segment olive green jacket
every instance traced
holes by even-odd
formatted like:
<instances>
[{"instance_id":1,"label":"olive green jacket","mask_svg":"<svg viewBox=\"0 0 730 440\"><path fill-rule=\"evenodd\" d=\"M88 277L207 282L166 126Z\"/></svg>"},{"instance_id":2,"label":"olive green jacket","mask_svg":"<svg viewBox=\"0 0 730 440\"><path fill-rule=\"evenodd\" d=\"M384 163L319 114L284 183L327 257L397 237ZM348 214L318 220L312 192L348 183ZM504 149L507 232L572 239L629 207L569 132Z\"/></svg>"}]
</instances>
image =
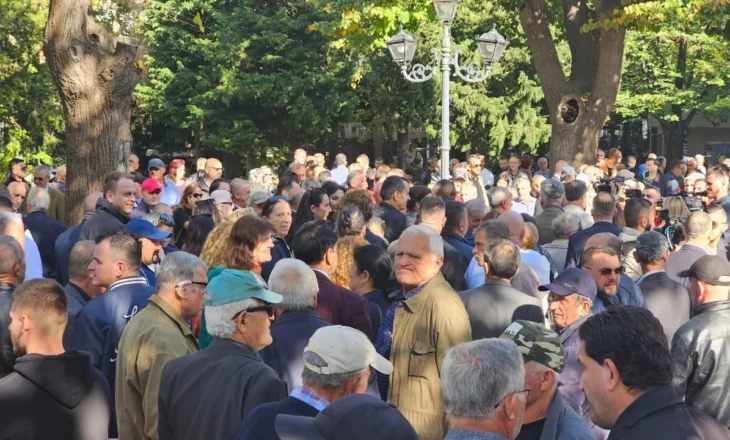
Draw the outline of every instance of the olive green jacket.
<instances>
[{"instance_id":1,"label":"olive green jacket","mask_svg":"<svg viewBox=\"0 0 730 440\"><path fill-rule=\"evenodd\" d=\"M116 400L115 405L119 436L120 440L158 439L158 392L163 368L167 361L181 357L199 350L198 344L188 325L179 314L162 298L155 294L150 297L148 305L129 321L124 330L119 344L116 371Z\"/></svg>"}]
</instances>

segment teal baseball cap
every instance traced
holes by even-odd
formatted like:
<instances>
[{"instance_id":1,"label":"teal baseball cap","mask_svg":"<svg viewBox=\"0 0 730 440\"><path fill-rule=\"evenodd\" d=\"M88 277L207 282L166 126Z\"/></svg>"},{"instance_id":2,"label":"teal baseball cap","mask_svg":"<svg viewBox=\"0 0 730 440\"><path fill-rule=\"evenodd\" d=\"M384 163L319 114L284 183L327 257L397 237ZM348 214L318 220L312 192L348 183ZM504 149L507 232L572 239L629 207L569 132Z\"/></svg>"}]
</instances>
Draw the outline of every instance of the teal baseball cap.
<instances>
[{"instance_id":1,"label":"teal baseball cap","mask_svg":"<svg viewBox=\"0 0 730 440\"><path fill-rule=\"evenodd\" d=\"M283 297L279 294L266 289L263 286L252 272L233 269L226 269L215 275L209 282L206 289L205 305L214 306L225 304L246 299L255 298L268 303L278 304L282 301Z\"/></svg>"}]
</instances>

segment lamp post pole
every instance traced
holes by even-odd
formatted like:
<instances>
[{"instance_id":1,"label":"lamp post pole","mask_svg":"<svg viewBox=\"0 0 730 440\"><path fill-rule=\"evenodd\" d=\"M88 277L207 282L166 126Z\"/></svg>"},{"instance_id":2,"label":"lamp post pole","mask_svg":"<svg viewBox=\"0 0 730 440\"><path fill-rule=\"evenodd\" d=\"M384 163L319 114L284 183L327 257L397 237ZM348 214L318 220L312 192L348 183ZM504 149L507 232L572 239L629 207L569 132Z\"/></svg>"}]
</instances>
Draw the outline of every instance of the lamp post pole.
<instances>
[{"instance_id":1,"label":"lamp post pole","mask_svg":"<svg viewBox=\"0 0 730 440\"><path fill-rule=\"evenodd\" d=\"M450 160L450 87L451 67L451 49L450 24L444 22L443 29L441 56L442 83L441 136L441 175L443 179L450 179L450 174L449 164Z\"/></svg>"},{"instance_id":2,"label":"lamp post pole","mask_svg":"<svg viewBox=\"0 0 730 440\"><path fill-rule=\"evenodd\" d=\"M490 31L476 38L477 47L484 66L481 68L473 64L463 66L459 64L460 48L455 49L452 57L451 26L454 19L459 0L433 0L436 12L442 25L443 32L440 55L436 49L430 49L434 61L429 64L413 64L409 72L409 66L414 56L418 42L401 27L398 33L386 42L389 50L394 61L398 64L405 79L411 82L420 83L430 80L440 63L442 74L442 105L441 114L442 118L441 133L441 177L447 180L450 176L449 167L450 143L450 83L452 66L456 75L463 80L472 83L482 82L488 78L492 70L492 66L500 60L508 44L507 40L497 32L496 26Z\"/></svg>"}]
</instances>

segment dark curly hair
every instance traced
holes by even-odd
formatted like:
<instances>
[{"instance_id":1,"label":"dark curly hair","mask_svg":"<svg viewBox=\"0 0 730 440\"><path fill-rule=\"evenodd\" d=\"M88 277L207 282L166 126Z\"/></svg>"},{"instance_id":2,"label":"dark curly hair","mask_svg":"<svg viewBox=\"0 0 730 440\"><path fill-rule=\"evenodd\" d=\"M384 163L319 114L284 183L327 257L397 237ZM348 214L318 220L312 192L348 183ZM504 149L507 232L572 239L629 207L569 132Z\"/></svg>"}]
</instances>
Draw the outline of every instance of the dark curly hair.
<instances>
[{"instance_id":1,"label":"dark curly hair","mask_svg":"<svg viewBox=\"0 0 730 440\"><path fill-rule=\"evenodd\" d=\"M222 250L226 267L235 269L246 270L250 270L254 267L253 252L258 245L264 241L269 239L275 231L274 227L267 221L260 217L249 215L243 217L236 221L227 242L226 248ZM257 262L260 264L264 262Z\"/></svg>"},{"instance_id":2,"label":"dark curly hair","mask_svg":"<svg viewBox=\"0 0 730 440\"><path fill-rule=\"evenodd\" d=\"M645 390L670 384L672 380L672 363L665 333L660 322L652 313L645 309L626 305L609 306L607 310L589 318L579 329L579 337L583 342L586 354L600 365L606 359L612 360L618 370L623 384L631 390Z\"/></svg>"}]
</instances>

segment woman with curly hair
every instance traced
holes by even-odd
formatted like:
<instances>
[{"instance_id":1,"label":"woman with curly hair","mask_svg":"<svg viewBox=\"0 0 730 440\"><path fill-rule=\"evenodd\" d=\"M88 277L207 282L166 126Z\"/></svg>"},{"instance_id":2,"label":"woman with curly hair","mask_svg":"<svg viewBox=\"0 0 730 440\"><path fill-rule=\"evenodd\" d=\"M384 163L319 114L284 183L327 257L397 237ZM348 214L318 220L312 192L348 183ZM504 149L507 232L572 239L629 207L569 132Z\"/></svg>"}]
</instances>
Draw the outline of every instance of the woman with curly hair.
<instances>
[{"instance_id":1,"label":"woman with curly hair","mask_svg":"<svg viewBox=\"0 0 730 440\"><path fill-rule=\"evenodd\" d=\"M368 242L361 237L357 236L346 236L338 239L336 244L337 260L337 266L335 271L331 276L331 281L337 285L345 288L349 288L350 276L350 269L353 264L353 254L356 248L368 245Z\"/></svg>"},{"instance_id":2,"label":"woman with curly hair","mask_svg":"<svg viewBox=\"0 0 730 440\"><path fill-rule=\"evenodd\" d=\"M201 259L209 268L213 268L217 266L225 266L224 252L222 251L227 248L229 238L235 222L231 221L227 221L219 224L211 231L207 238L200 254Z\"/></svg>"}]
</instances>

